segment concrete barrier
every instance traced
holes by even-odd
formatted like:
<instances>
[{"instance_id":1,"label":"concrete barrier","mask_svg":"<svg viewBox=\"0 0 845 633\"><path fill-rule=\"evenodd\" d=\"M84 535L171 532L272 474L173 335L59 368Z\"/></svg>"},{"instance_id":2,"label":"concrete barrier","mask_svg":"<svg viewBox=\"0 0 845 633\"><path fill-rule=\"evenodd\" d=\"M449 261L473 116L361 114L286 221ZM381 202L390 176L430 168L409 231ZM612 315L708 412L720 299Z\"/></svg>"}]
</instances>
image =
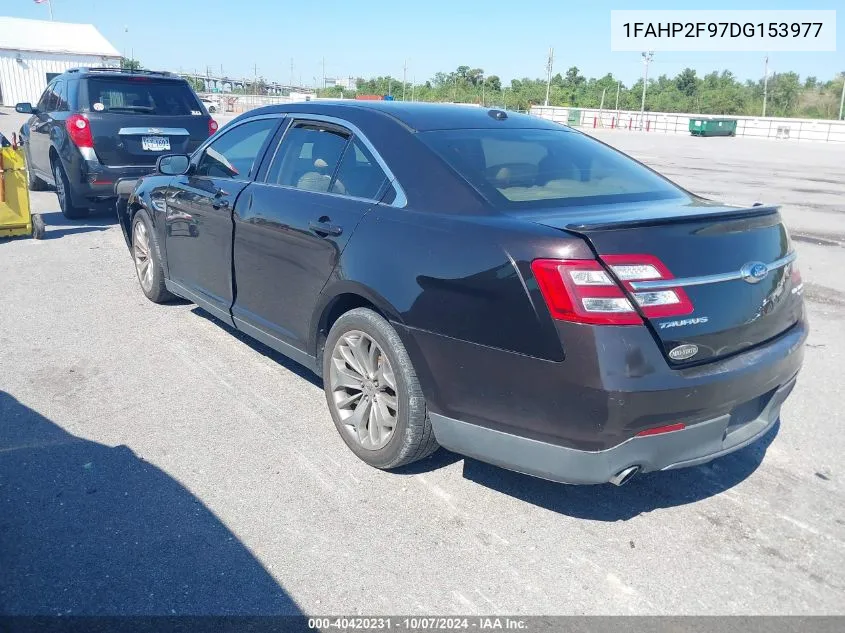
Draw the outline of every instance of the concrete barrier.
<instances>
[{"instance_id":1,"label":"concrete barrier","mask_svg":"<svg viewBox=\"0 0 845 633\"><path fill-rule=\"evenodd\" d=\"M810 119L798 119L767 117L729 116L737 120L736 136L800 142L801 141L839 143L845 143L845 121ZM704 118L712 115L689 113L670 113L648 112L643 116L637 111L625 111L572 108L580 111L580 126L638 130L655 134L689 134L688 126L690 118ZM531 114L567 125L570 107L535 106L531 108Z\"/></svg>"}]
</instances>

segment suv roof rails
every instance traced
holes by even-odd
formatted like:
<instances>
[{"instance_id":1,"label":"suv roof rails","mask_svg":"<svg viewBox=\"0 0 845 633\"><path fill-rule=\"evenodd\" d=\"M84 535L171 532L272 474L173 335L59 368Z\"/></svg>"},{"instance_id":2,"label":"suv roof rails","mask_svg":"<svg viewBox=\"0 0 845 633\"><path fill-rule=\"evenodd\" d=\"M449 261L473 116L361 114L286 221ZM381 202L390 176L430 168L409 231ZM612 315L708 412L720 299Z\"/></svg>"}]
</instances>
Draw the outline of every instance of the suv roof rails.
<instances>
[{"instance_id":1,"label":"suv roof rails","mask_svg":"<svg viewBox=\"0 0 845 633\"><path fill-rule=\"evenodd\" d=\"M67 70L68 73L81 73L79 74L104 72L105 73L133 74L146 75L155 75L169 77L175 76L170 71L159 71L144 69L135 69L112 67L82 67L80 68L72 68Z\"/></svg>"}]
</instances>

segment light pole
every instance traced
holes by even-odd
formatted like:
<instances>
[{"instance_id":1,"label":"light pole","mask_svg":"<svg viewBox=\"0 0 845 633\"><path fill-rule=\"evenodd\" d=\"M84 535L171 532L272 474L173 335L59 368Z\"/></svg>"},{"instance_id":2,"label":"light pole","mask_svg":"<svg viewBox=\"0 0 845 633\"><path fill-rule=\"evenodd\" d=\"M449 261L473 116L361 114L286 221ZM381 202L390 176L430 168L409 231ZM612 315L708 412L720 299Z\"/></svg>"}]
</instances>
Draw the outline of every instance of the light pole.
<instances>
[{"instance_id":1,"label":"light pole","mask_svg":"<svg viewBox=\"0 0 845 633\"><path fill-rule=\"evenodd\" d=\"M402 101L405 101L406 89L407 64L407 60L405 60L403 67L403 82L402 97Z\"/></svg>"},{"instance_id":2,"label":"light pole","mask_svg":"<svg viewBox=\"0 0 845 633\"><path fill-rule=\"evenodd\" d=\"M842 120L843 118L843 106L845 106L845 70L841 74L843 81L843 86L841 95L840 100L839 119Z\"/></svg>"},{"instance_id":3,"label":"light pole","mask_svg":"<svg viewBox=\"0 0 845 633\"><path fill-rule=\"evenodd\" d=\"M644 122L644 111L648 78L648 71L649 65L653 60L654 53L651 51L647 52L643 52L642 55L644 66L644 79L642 96L641 109L640 128L642 129Z\"/></svg>"},{"instance_id":4,"label":"light pole","mask_svg":"<svg viewBox=\"0 0 845 633\"><path fill-rule=\"evenodd\" d=\"M554 51L550 46L547 63L547 86L545 100L544 105L549 107L550 87L553 67Z\"/></svg>"},{"instance_id":5,"label":"light pole","mask_svg":"<svg viewBox=\"0 0 845 633\"><path fill-rule=\"evenodd\" d=\"M764 96L762 112L762 117L766 117L767 99L767 87L769 74L768 69L768 55L764 59Z\"/></svg>"}]
</instances>

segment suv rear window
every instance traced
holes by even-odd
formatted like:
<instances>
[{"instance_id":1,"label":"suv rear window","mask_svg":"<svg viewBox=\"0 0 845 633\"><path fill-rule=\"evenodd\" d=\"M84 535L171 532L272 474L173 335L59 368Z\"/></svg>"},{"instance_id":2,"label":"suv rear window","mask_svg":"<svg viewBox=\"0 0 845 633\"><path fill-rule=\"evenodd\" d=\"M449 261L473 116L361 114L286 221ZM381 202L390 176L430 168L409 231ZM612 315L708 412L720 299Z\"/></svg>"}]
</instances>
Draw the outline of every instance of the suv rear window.
<instances>
[{"instance_id":1,"label":"suv rear window","mask_svg":"<svg viewBox=\"0 0 845 633\"><path fill-rule=\"evenodd\" d=\"M126 78L93 78L88 80L88 106L91 110L96 111L174 116L198 114L202 114L202 109L195 95L187 83L179 81L159 80L143 77L128 77Z\"/></svg>"},{"instance_id":2,"label":"suv rear window","mask_svg":"<svg viewBox=\"0 0 845 633\"><path fill-rule=\"evenodd\" d=\"M438 154L495 206L506 209L632 202L686 197L683 191L637 162L614 150L581 134L566 130L532 129L466 129L462 130L441 130L418 133L419 138Z\"/></svg>"}]
</instances>

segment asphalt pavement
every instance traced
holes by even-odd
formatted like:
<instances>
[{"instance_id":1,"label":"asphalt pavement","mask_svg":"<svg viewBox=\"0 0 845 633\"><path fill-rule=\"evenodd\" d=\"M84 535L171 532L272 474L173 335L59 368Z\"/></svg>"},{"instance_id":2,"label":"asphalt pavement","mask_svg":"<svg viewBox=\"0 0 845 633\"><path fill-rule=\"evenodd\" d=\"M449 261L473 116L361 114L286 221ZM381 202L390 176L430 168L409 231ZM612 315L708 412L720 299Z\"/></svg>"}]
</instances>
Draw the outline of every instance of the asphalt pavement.
<instances>
[{"instance_id":1,"label":"asphalt pavement","mask_svg":"<svg viewBox=\"0 0 845 633\"><path fill-rule=\"evenodd\" d=\"M143 297L120 229L109 214L72 222L63 220L52 192L32 193L32 207L46 218L47 238L0 241L0 613L37 614L612 614L845 614L845 484L842 398L845 345L845 147L787 142L697 138L600 131L596 134L697 192L739 203L780 202L798 248L812 330L797 388L784 406L781 424L760 442L702 467L636 477L626 486L573 487L540 481L441 451L422 462L391 474L368 468L346 448L331 422L318 378L267 348L238 335L190 303L156 306ZM23 117L2 111L0 132L17 130Z\"/></svg>"}]
</instances>

